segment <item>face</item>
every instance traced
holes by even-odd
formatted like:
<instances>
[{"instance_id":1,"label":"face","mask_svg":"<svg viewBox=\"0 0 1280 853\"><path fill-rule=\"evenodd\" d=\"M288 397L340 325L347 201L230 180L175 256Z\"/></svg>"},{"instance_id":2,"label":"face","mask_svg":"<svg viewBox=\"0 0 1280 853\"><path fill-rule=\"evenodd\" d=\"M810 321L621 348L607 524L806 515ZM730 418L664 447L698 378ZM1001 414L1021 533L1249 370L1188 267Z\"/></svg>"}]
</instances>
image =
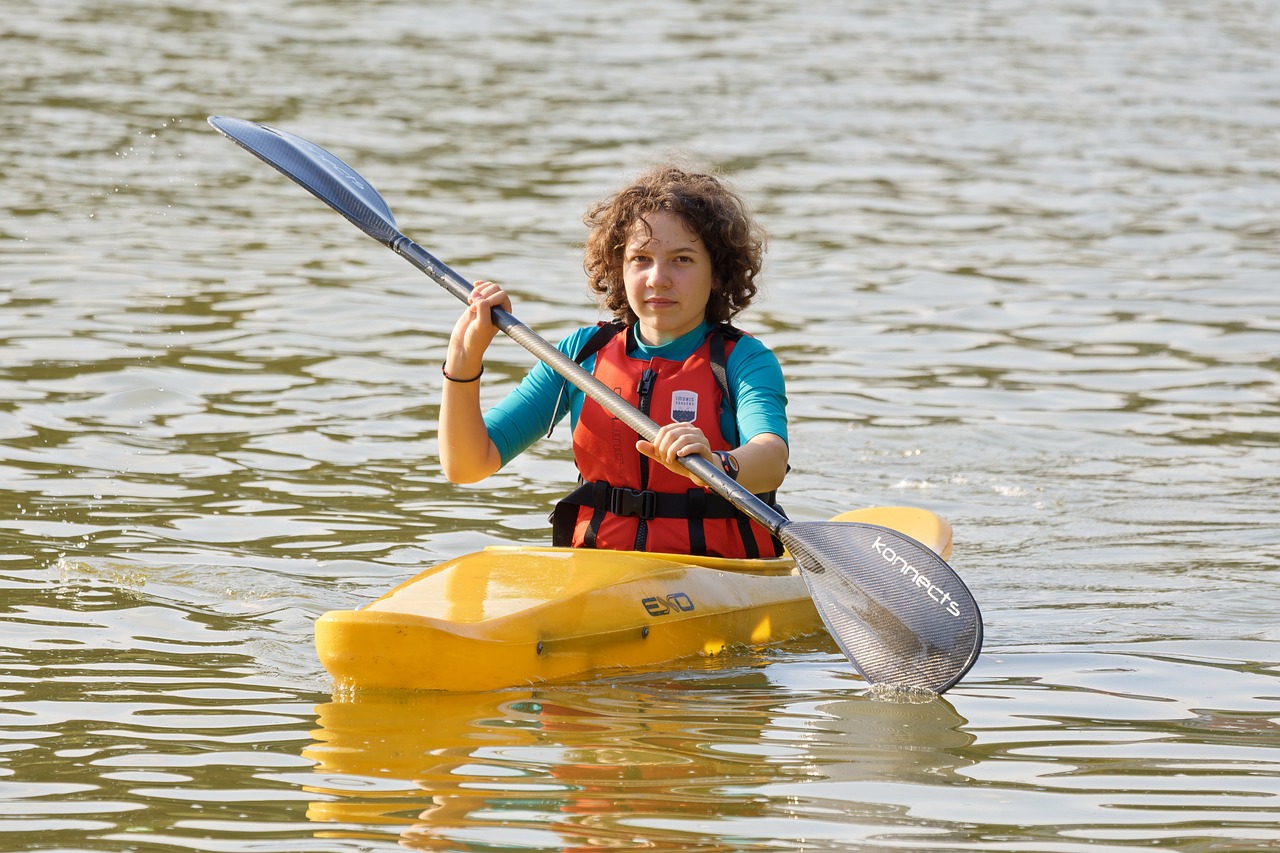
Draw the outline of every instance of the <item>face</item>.
<instances>
[{"instance_id":1,"label":"face","mask_svg":"<svg viewBox=\"0 0 1280 853\"><path fill-rule=\"evenodd\" d=\"M648 345L658 345L669 342L694 329L703 322L713 283L712 260L702 240L675 214L660 211L643 218L649 229L639 224L633 227L624 251L623 277L628 303L638 318L637 331L642 342Z\"/></svg>"}]
</instances>

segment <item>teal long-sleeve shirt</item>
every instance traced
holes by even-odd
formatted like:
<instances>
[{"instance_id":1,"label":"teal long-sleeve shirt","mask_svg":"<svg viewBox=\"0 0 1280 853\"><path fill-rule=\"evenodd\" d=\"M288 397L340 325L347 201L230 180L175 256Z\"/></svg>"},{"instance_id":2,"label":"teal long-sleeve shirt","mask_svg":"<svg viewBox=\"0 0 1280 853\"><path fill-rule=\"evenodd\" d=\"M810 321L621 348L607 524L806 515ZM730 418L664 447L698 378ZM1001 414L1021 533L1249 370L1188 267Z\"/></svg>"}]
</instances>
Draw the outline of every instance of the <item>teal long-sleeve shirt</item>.
<instances>
[{"instance_id":1,"label":"teal long-sleeve shirt","mask_svg":"<svg viewBox=\"0 0 1280 853\"><path fill-rule=\"evenodd\" d=\"M568 413L572 429L576 427L585 395L563 379L544 363L539 362L508 395L484 415L487 431L497 448L504 466L545 434ZM757 435L769 433L788 441L785 384L781 368L774 353L758 339L744 335L733 347L726 364L727 383L737 408L733 413L724 405L720 413L722 434L729 436L736 431L742 444ZM682 362L696 351L710 331L710 325L705 324L665 345L649 346L639 342L630 355L642 359L660 358ZM587 326L574 332L558 343L556 347L572 359L599 327ZM586 370L593 371L595 359L594 353L582 364Z\"/></svg>"}]
</instances>

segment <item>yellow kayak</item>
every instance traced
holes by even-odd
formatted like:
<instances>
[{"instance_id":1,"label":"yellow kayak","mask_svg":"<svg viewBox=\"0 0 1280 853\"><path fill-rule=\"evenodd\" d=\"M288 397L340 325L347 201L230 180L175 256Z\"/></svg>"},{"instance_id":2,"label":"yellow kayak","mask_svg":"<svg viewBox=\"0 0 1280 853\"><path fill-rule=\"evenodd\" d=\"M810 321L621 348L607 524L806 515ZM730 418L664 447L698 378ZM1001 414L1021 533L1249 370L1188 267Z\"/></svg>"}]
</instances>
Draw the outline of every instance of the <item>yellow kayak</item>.
<instances>
[{"instance_id":1,"label":"yellow kayak","mask_svg":"<svg viewBox=\"0 0 1280 853\"><path fill-rule=\"evenodd\" d=\"M340 690L425 690L473 692L572 679L602 669L647 667L697 655L713 655L728 647L761 646L826 631L802 577L791 558L741 560L683 555L528 546L492 546L429 568L358 611L328 611L315 624L315 640L319 658ZM911 537L946 559L951 547L951 525L934 513L912 507L878 507L847 512L832 520L885 526Z\"/></svg>"}]
</instances>

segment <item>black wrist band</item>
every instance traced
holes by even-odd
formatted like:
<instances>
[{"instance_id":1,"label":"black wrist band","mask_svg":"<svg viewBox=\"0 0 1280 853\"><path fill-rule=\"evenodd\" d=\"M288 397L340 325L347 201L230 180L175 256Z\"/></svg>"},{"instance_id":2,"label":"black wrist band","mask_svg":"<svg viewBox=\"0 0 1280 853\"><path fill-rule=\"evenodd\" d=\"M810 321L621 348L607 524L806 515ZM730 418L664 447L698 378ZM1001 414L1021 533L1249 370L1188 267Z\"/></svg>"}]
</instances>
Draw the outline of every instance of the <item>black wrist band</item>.
<instances>
[{"instance_id":1,"label":"black wrist band","mask_svg":"<svg viewBox=\"0 0 1280 853\"><path fill-rule=\"evenodd\" d=\"M728 451L717 450L712 452L718 457L723 471L732 479L736 481L739 473L739 464L737 459Z\"/></svg>"},{"instance_id":2,"label":"black wrist band","mask_svg":"<svg viewBox=\"0 0 1280 853\"><path fill-rule=\"evenodd\" d=\"M484 366L482 365L478 374L472 378L466 379L459 379L450 375L447 371L444 363L442 363L441 370L445 379L451 382L462 384L472 383L478 381L484 373Z\"/></svg>"}]
</instances>

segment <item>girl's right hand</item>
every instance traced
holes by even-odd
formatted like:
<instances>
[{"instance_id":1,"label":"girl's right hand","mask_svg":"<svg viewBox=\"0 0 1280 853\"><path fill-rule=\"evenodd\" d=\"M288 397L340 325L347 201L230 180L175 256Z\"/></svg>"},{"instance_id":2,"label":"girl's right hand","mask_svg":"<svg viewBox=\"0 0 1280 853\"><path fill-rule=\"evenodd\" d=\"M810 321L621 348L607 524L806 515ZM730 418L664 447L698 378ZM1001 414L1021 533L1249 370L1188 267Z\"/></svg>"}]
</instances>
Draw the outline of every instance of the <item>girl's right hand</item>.
<instances>
[{"instance_id":1,"label":"girl's right hand","mask_svg":"<svg viewBox=\"0 0 1280 853\"><path fill-rule=\"evenodd\" d=\"M451 375L469 376L478 374L483 362L483 357L499 329L492 323L491 309L496 307L511 312L511 301L499 285L490 281L481 280L475 283L467 304L454 326L451 336L445 370Z\"/></svg>"}]
</instances>

